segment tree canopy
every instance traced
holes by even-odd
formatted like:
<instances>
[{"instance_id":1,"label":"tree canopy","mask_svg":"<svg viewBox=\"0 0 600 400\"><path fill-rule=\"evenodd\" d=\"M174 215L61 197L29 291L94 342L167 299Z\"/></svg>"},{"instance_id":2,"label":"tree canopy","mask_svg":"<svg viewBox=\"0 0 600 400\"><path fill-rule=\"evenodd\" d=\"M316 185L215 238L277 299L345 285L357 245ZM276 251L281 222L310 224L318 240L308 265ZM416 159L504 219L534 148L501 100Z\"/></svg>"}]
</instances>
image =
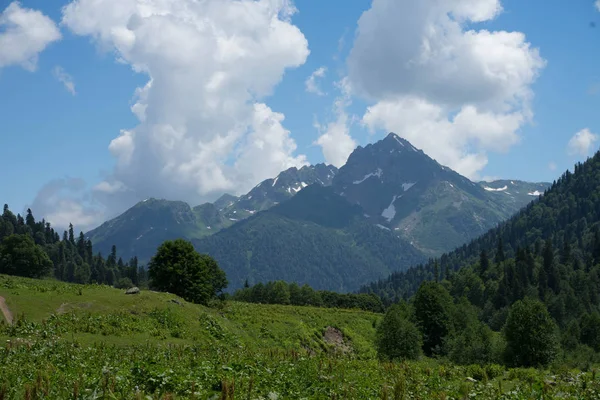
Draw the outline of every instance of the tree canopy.
<instances>
[{"instance_id":1,"label":"tree canopy","mask_svg":"<svg viewBox=\"0 0 600 400\"><path fill-rule=\"evenodd\" d=\"M507 361L511 364L519 366L537 367L549 364L557 355L559 348L558 338L556 334L557 328L543 303L537 300L527 298L516 302L511 306L503 333L507 343L506 351Z\"/></svg>"},{"instance_id":2,"label":"tree canopy","mask_svg":"<svg viewBox=\"0 0 600 400\"><path fill-rule=\"evenodd\" d=\"M151 282L151 287L178 295L191 302L202 304L206 304L228 286L225 274L218 266L215 260L207 255L202 255L197 252L191 243L182 239L177 239L172 241L165 241L158 249L156 255L150 260L148 272Z\"/></svg>"}]
</instances>

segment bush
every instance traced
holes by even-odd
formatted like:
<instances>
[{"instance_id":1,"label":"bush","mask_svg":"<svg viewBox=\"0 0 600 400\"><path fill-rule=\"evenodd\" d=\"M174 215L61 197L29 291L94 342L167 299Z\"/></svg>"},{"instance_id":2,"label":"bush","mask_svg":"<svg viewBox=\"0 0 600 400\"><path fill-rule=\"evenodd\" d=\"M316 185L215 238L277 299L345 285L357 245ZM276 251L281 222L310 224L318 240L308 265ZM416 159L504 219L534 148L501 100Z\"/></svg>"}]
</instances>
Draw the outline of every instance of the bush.
<instances>
[{"instance_id":1,"label":"bush","mask_svg":"<svg viewBox=\"0 0 600 400\"><path fill-rule=\"evenodd\" d=\"M114 287L120 289L128 289L133 287L134 286L132 281L130 278L126 277L125 278L121 278L115 283Z\"/></svg>"}]
</instances>

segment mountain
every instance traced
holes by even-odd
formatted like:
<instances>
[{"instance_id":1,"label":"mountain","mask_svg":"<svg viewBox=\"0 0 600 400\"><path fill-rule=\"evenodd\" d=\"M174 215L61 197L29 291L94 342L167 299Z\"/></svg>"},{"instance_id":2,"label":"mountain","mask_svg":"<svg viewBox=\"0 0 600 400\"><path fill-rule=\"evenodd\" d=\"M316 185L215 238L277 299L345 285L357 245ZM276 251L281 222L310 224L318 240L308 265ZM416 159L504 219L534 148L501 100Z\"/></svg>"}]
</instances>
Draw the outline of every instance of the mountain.
<instances>
[{"instance_id":1,"label":"mountain","mask_svg":"<svg viewBox=\"0 0 600 400\"><path fill-rule=\"evenodd\" d=\"M495 197L495 202L505 207L507 212L511 215L515 213L525 205L541 195L547 189L551 186L551 183L543 182L538 182L534 183L517 180L497 180L489 182L479 182L479 185L483 187L492 197Z\"/></svg>"},{"instance_id":2,"label":"mountain","mask_svg":"<svg viewBox=\"0 0 600 400\"><path fill-rule=\"evenodd\" d=\"M181 237L191 238L205 235L211 224L220 223L227 223L218 214L213 204L206 204L192 209L186 202L159 200L151 198L137 204L119 216L104 223L96 229L88 232L85 236L91 240L95 249L105 255L109 254L113 244L117 246L120 256L124 259L128 259L137 255L141 262L148 261L160 244L166 240Z\"/></svg>"},{"instance_id":3,"label":"mountain","mask_svg":"<svg viewBox=\"0 0 600 400\"><path fill-rule=\"evenodd\" d=\"M494 190L502 181L490 183L490 187L475 183L437 162L394 133L390 133L386 138L376 143L357 148L333 179L332 186L336 192L343 196L350 202L362 206L369 221L392 229L427 255L436 256L471 240L507 218L536 197L521 193L533 190L542 190L550 184L531 184L519 182L518 190L512 195Z\"/></svg>"},{"instance_id":4,"label":"mountain","mask_svg":"<svg viewBox=\"0 0 600 400\"><path fill-rule=\"evenodd\" d=\"M573 317L579 317L585 313L600 310L600 216L600 152L584 163L575 165L574 173L567 171L540 197L508 220L474 240L442 256L437 260L400 272L391 274L388 278L364 286L360 292L374 292L389 302L412 295L423 281L435 279L436 275L449 280L456 293L464 291L473 303L485 309L488 317L492 318L507 306L526 296L538 297L545 302L554 318L563 326Z\"/></svg>"},{"instance_id":5,"label":"mountain","mask_svg":"<svg viewBox=\"0 0 600 400\"><path fill-rule=\"evenodd\" d=\"M301 284L307 283L315 289L325 289L343 292L354 290L370 279L378 279L391 272L425 260L419 251L385 227L374 225L367 220L361 207L351 204L328 187L314 184L307 187L290 199L235 224L213 235L192 241L197 250L213 256L227 275L231 289L240 288L247 279L251 283L279 280L295 281Z\"/></svg>"},{"instance_id":6,"label":"mountain","mask_svg":"<svg viewBox=\"0 0 600 400\"><path fill-rule=\"evenodd\" d=\"M344 166L339 169L324 164L288 169L272 179L266 179L243 196L224 195L216 201L191 208L184 203L153 200L140 203L126 213L88 233L95 247L106 254L114 242L125 260L136 254L142 264L148 261L162 240L181 237L193 241L199 250L214 255L235 282L281 279L309 282L322 289L349 290L392 271L404 270L416 260L439 255L471 240L509 217L533 198L545 185L514 181L506 191L504 182L475 183L435 161L403 139L392 133L379 142L355 149ZM393 255L389 258L381 253L373 257L356 253L358 249L368 254L375 245L374 237L383 241L379 249ZM311 189L306 196L296 197L313 185L331 188L324 193ZM353 271L350 278L339 271L345 264ZM346 255L331 255L324 250L328 247ZM362 271L367 262L371 263L371 273ZM407 251L406 256L393 256L399 251ZM332 226L330 222L335 215L338 225ZM357 237L365 244L357 247ZM353 213L345 212L352 206ZM364 237L368 231L371 238Z\"/></svg>"},{"instance_id":7,"label":"mountain","mask_svg":"<svg viewBox=\"0 0 600 400\"><path fill-rule=\"evenodd\" d=\"M337 172L337 168L331 165L321 164L306 166L299 169L293 167L282 172L275 178L263 181L246 194L229 202L230 203L219 209L224 216L232 221L237 221L248 217L256 212L265 210L288 199L309 185L316 183L325 186L331 185L332 180Z\"/></svg>"},{"instance_id":8,"label":"mountain","mask_svg":"<svg viewBox=\"0 0 600 400\"><path fill-rule=\"evenodd\" d=\"M552 340L554 349L545 355L552 359L560 342L560 360L570 362L577 360L587 363L597 362L600 351L600 151L584 163L575 164L574 172L567 171L539 198L508 220L470 243L425 264L392 274L387 278L365 286L358 292L378 294L387 305L435 287L439 291L448 291L453 299L445 303L459 305L465 315L470 308L473 316L495 331L517 329L524 325L514 321L522 310L529 308L538 316L548 313L546 334L535 325L522 332L534 332L537 342L545 344ZM534 364L533 359L519 356L532 347L531 341L525 346L509 346L505 354L510 362ZM474 350L483 337L468 333L460 344L475 343ZM431 280L441 281L442 284L422 283Z\"/></svg>"},{"instance_id":9,"label":"mountain","mask_svg":"<svg viewBox=\"0 0 600 400\"><path fill-rule=\"evenodd\" d=\"M305 166L299 169L294 167L282 172L275 179L268 179L262 182L245 195L239 197L228 194L223 195L213 203L206 203L192 208L184 202L163 200L151 198L137 204L119 216L86 233L86 238L90 239L96 249L106 255L110 253L113 243L118 249L119 255L126 260L136 255L142 264L148 262L160 244L165 240L179 238L192 239L210 235L258 212L269 208L291 197L304 187L316 183L329 186L338 169L332 165L318 164L311 166Z\"/></svg>"}]
</instances>

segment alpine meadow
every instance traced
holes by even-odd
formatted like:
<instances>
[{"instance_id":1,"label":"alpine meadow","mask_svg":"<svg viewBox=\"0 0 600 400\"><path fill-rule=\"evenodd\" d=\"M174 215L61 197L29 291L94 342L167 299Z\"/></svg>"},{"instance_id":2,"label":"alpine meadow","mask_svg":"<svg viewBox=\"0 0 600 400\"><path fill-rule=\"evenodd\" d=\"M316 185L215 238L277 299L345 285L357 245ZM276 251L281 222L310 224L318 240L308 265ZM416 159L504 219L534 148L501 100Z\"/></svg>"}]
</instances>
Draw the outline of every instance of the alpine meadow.
<instances>
[{"instance_id":1,"label":"alpine meadow","mask_svg":"<svg viewBox=\"0 0 600 400\"><path fill-rule=\"evenodd\" d=\"M557 2L505 0L369 0L314 2L287 0L9 0L0 7L0 200L0 400L75 399L213 400L354 399L394 400L539 399L600 400L600 84L597 67L600 63L600 1Z\"/></svg>"}]
</instances>

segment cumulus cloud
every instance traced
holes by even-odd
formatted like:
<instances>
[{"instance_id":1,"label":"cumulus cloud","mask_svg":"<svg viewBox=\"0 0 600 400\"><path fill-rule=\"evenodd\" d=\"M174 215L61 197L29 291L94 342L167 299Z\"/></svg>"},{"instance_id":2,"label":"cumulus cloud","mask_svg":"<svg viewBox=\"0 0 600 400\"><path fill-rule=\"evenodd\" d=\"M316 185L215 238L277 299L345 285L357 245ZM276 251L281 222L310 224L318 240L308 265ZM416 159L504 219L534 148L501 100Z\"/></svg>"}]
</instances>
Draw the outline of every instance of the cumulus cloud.
<instances>
[{"instance_id":1,"label":"cumulus cloud","mask_svg":"<svg viewBox=\"0 0 600 400\"><path fill-rule=\"evenodd\" d=\"M449 117L447 109L418 97L407 96L388 101L381 101L367 109L362 121L371 129L382 129L399 134L442 164L450 167L468 177L475 179L488 161L485 150L494 150L505 151L519 140L515 132L521 124L524 117L521 113L499 114L479 111L475 106L465 106L454 117Z\"/></svg>"},{"instance_id":2,"label":"cumulus cloud","mask_svg":"<svg viewBox=\"0 0 600 400\"><path fill-rule=\"evenodd\" d=\"M571 156L588 156L593 149L594 145L599 139L598 135L593 133L587 128L585 128L575 134L569 141L567 145L567 153Z\"/></svg>"},{"instance_id":3,"label":"cumulus cloud","mask_svg":"<svg viewBox=\"0 0 600 400\"><path fill-rule=\"evenodd\" d=\"M322 78L325 76L327 69L326 67L321 67L316 70L309 76L305 82L306 91L320 96L324 96L325 94L319 87L317 82L317 78Z\"/></svg>"},{"instance_id":4,"label":"cumulus cloud","mask_svg":"<svg viewBox=\"0 0 600 400\"><path fill-rule=\"evenodd\" d=\"M285 117L260 101L281 81L286 69L303 65L309 53L307 40L290 19L296 10L290 0L263 0L255 1L209 0L200 2L191 0L74 0L63 9L62 24L76 34L90 37L103 50L113 52L119 61L148 76L148 83L135 91L135 103L131 109L140 122L136 127L123 129L108 147L116 161L116 166L111 176L95 187L94 193L106 203L118 208L132 199L140 200L149 197L161 197L197 203L213 198L225 191L240 193L248 190L261 180L277 175L282 169L306 164L305 156L295 154L296 144L282 124Z\"/></svg>"},{"instance_id":5,"label":"cumulus cloud","mask_svg":"<svg viewBox=\"0 0 600 400\"><path fill-rule=\"evenodd\" d=\"M85 189L85 182L78 178L64 178L51 181L42 187L29 207L36 216L43 216L47 222L51 223L53 227L59 231L67 229L71 222L77 231L86 231L93 228L101 222L102 214L98 209L84 204L89 204L88 194Z\"/></svg>"},{"instance_id":6,"label":"cumulus cloud","mask_svg":"<svg viewBox=\"0 0 600 400\"><path fill-rule=\"evenodd\" d=\"M53 75L59 82L63 84L66 90L73 95L76 95L75 84L72 76L67 73L61 66L56 66L53 70Z\"/></svg>"},{"instance_id":7,"label":"cumulus cloud","mask_svg":"<svg viewBox=\"0 0 600 400\"><path fill-rule=\"evenodd\" d=\"M596 8L599 12L600 10L600 0L596 0L595 5Z\"/></svg>"},{"instance_id":8,"label":"cumulus cloud","mask_svg":"<svg viewBox=\"0 0 600 400\"><path fill-rule=\"evenodd\" d=\"M0 14L0 68L13 65L19 65L29 71L35 71L37 67L38 55L50 44L61 39L61 34L55 23L48 17L39 11L21 7L20 3L16 1L9 4L7 8Z\"/></svg>"},{"instance_id":9,"label":"cumulus cloud","mask_svg":"<svg viewBox=\"0 0 600 400\"><path fill-rule=\"evenodd\" d=\"M340 96L335 100L333 109L335 118L324 126L318 123L314 123L320 134L319 138L313 143L321 147L326 162L339 168L345 164L352 151L356 148L357 144L350 134L351 119L348 115L346 109L351 104L349 87L346 78L335 84L341 92Z\"/></svg>"},{"instance_id":10,"label":"cumulus cloud","mask_svg":"<svg viewBox=\"0 0 600 400\"><path fill-rule=\"evenodd\" d=\"M522 33L514 32L465 29L466 25L492 20L503 11L499 0L424 0L416 2L385 0L374 0L371 7L359 19L356 38L348 59L348 77L352 91L373 103L363 117L363 121L369 128L393 131L409 140L440 162L472 178L476 178L487 163L487 152L492 151L506 151L519 140L518 129L533 117L529 105L532 94L530 87L545 64L537 49L531 47Z\"/></svg>"}]
</instances>

